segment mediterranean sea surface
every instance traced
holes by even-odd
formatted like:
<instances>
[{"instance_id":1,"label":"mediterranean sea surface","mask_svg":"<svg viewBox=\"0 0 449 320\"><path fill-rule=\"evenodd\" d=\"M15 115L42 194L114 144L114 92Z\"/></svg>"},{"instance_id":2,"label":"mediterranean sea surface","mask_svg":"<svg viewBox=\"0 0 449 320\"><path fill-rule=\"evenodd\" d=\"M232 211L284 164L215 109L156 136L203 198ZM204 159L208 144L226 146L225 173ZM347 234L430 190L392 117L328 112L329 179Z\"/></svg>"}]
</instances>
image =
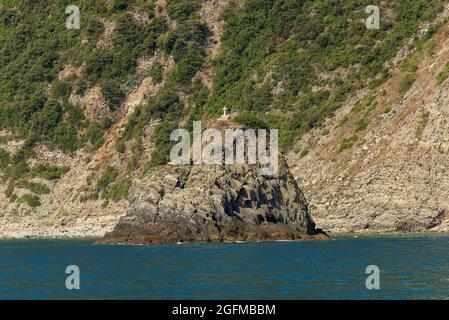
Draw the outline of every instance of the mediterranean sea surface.
<instances>
[{"instance_id":1,"label":"mediterranean sea surface","mask_svg":"<svg viewBox=\"0 0 449 320\"><path fill-rule=\"evenodd\" d=\"M99 245L93 240L0 240L0 299L7 299L449 299L449 235L427 235L366 236L340 236L328 241L279 242L259 243L170 245L141 246L121 245ZM367 290L365 283L368 276L365 272L368 265L377 265L380 270L380 290ZM67 265L77 265L80 271L80 290L66 290Z\"/></svg>"}]
</instances>

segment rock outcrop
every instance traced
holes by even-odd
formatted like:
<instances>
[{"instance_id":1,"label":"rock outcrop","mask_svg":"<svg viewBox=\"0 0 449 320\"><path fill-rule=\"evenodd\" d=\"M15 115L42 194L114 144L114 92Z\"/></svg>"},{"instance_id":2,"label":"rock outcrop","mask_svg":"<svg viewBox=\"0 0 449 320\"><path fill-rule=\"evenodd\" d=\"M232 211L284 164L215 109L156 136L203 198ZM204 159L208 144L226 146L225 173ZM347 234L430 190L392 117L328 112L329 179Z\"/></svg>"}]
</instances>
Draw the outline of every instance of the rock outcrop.
<instances>
[{"instance_id":1,"label":"rock outcrop","mask_svg":"<svg viewBox=\"0 0 449 320\"><path fill-rule=\"evenodd\" d=\"M354 104L348 104L337 112L336 116L328 120L324 128L314 129L305 135L298 146L299 150L308 150L307 155L290 154L289 159L293 174L297 177L314 213L315 221L328 231L336 232L417 232L428 231L447 232L449 228L449 200L447 196L449 187L449 178L447 174L449 159L449 143L448 139L449 125L449 79L438 84L437 77L447 66L449 59L449 24L445 24L433 37L434 50L421 53L422 57L414 75L415 82L406 93L401 92L399 85L406 75L400 68L391 70L391 80L366 95L374 97L370 106L362 105L364 110L358 111ZM448 7L440 19L449 17ZM363 122L367 124L365 129L356 126ZM352 136L355 142L346 143Z\"/></svg>"},{"instance_id":2,"label":"rock outcrop","mask_svg":"<svg viewBox=\"0 0 449 320\"><path fill-rule=\"evenodd\" d=\"M114 243L138 243L219 242L248 241L315 238L327 238L318 228L317 230L310 214L306 200L286 165L285 161L281 161L279 173L276 177L265 177L258 175L256 168L248 165L240 166L168 166L155 170L133 185L128 214L122 218L113 231L107 234L101 242Z\"/></svg>"}]
</instances>

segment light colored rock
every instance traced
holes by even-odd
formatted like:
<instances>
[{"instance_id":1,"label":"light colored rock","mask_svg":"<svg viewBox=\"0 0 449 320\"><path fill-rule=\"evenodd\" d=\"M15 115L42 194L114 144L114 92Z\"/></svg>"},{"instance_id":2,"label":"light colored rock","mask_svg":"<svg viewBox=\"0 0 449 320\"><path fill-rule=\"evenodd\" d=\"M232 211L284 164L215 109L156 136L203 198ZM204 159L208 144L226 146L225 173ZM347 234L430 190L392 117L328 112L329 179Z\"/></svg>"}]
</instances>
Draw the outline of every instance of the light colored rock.
<instances>
[{"instance_id":1,"label":"light colored rock","mask_svg":"<svg viewBox=\"0 0 449 320\"><path fill-rule=\"evenodd\" d=\"M321 136L322 128L314 130L305 135L298 145L299 150L309 147L309 156L302 158L293 152L289 156L289 162L310 203L315 221L326 230L337 232L438 231L449 231L449 178L447 174L449 143L448 135L449 129L449 80L439 86L436 81L436 77L443 69L449 59L449 42L447 38L449 25L445 25L435 36L439 44L433 56L426 55L415 75L417 79L410 90L402 97L399 92L398 84L405 75L399 69L393 70L392 78L373 93L376 98L377 106L366 117L369 121L368 129L356 134L360 137L351 149L339 151L340 144L343 139L355 133L354 121L359 118L350 113L353 105L349 104L337 112L336 117L328 120L325 125L332 132L326 137ZM344 115L351 119L344 125L337 128L337 124ZM391 111L385 115L385 107L391 107ZM447 9L443 15L449 16ZM312 146L311 141L318 141Z\"/></svg>"}]
</instances>

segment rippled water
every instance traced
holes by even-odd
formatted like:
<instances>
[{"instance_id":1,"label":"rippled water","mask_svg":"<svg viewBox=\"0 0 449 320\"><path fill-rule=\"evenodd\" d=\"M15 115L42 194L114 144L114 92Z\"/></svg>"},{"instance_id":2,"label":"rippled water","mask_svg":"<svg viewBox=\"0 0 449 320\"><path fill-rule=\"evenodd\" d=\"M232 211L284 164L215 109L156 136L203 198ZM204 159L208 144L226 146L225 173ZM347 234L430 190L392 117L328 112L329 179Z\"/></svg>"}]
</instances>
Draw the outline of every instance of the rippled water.
<instances>
[{"instance_id":1,"label":"rippled water","mask_svg":"<svg viewBox=\"0 0 449 320\"><path fill-rule=\"evenodd\" d=\"M109 299L113 298L130 299L358 299L447 299L449 295L449 235L412 235L408 236L342 237L327 241L281 242L264 243L137 246L113 245L95 245L93 240L0 240L0 298L51 299ZM77 265L80 269L81 289L70 291L65 288L65 269L67 265ZM377 265L381 270L380 279L381 289L368 291L365 287L365 268L369 265Z\"/></svg>"}]
</instances>

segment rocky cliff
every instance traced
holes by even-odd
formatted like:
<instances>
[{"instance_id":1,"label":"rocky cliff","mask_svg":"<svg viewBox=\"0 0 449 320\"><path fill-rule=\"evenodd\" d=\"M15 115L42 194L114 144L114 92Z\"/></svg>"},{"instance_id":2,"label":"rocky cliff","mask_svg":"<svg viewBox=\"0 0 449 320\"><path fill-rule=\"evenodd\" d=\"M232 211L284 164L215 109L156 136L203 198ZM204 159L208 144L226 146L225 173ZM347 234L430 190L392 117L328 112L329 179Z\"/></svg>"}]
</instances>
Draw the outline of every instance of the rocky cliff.
<instances>
[{"instance_id":1,"label":"rocky cliff","mask_svg":"<svg viewBox=\"0 0 449 320\"><path fill-rule=\"evenodd\" d=\"M327 238L324 234L316 229L305 198L283 160L278 176L267 177L259 176L254 166L244 165L223 166L217 165L211 166L173 167L167 166L148 175L133 186L129 211L119 222L113 231L107 234L101 242L116 243L161 243L221 241L225 242L242 241L277 240L313 238Z\"/></svg>"},{"instance_id":2,"label":"rocky cliff","mask_svg":"<svg viewBox=\"0 0 449 320\"><path fill-rule=\"evenodd\" d=\"M392 74L391 79L375 90L361 92L333 117L328 119L323 127L317 128L308 133L298 144L299 150L307 150L307 154L302 156L291 152L289 159L294 172L308 199L317 222L325 229L335 232L400 232L449 231L449 203L447 195L449 187L448 167L449 159L448 123L449 109L449 82L447 78L449 55L449 26L446 21L449 13L447 8L437 21L442 22L442 26L429 41L418 47L411 45L399 54L389 67ZM428 26L415 36L419 39L426 33Z\"/></svg>"}]
</instances>

